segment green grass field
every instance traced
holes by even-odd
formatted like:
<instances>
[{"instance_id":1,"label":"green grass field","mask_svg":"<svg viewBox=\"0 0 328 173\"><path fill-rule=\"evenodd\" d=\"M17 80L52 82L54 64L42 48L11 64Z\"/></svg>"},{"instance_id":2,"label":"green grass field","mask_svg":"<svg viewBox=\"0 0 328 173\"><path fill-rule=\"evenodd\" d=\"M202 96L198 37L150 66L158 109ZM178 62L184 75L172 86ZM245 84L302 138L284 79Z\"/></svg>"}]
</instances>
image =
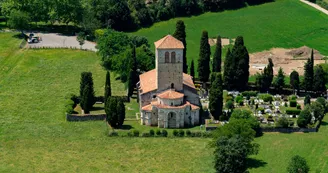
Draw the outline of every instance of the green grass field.
<instances>
[{"instance_id":1,"label":"green grass field","mask_svg":"<svg viewBox=\"0 0 328 173\"><path fill-rule=\"evenodd\" d=\"M76 50L46 50L34 50L18 49L21 40L16 39L12 33L0 33L0 172L187 172L214 172L212 150L208 146L209 139L187 138L180 139L174 138L113 138L107 137L108 127L105 122L100 121L90 122L66 122L64 112L65 96L70 93L78 94L79 88L80 73L84 71L92 71L94 80L96 95L103 95L105 79L105 72L100 65L100 59L95 53ZM327 34L317 28L327 29L327 18L313 10L293 0L280 1L239 10L220 13L209 13L196 17L186 19L188 31L188 54L198 58L198 45L201 27L211 26L210 34L214 36L222 27L221 35L233 37L240 34L234 28L239 25L244 26L258 22L258 26L252 25L241 31L250 50L256 51L270 48L272 45L284 47L292 47L308 43L323 52L328 53L328 48L323 44ZM328 117L326 117L319 133L304 133L283 134L275 133L265 134L256 140L261 146L259 155L252 157L250 173L269 173L284 172L289 160L293 155L298 154L306 158L311 168L311 172L326 172L328 168L328 150L326 146L328 138ZM156 24L151 28L139 31L138 34L143 35L148 32L150 40L153 41L173 30L175 20ZM125 95L124 85L115 79L112 73L112 91L114 95ZM249 20L243 24L233 24L210 22L217 20L225 21L246 19L250 14L255 21ZM127 111L129 118L133 118L136 110L135 103L130 103L134 110ZM269 18L272 14L282 17L280 21ZM268 24L263 26L264 19L268 20ZM138 122L125 122L132 125ZM285 22L294 18L292 23ZM282 27L280 31L273 30ZM255 37L259 32L261 37ZM312 35L307 38L306 33ZM209 20L200 20L205 17ZM266 31L264 34L258 31ZM161 25L165 28L159 29ZM195 37L191 37L193 32Z\"/></svg>"},{"instance_id":2,"label":"green grass field","mask_svg":"<svg viewBox=\"0 0 328 173\"><path fill-rule=\"evenodd\" d=\"M193 58L196 64L199 56L199 46L202 29L209 31L209 37L216 37L219 33L222 37L235 38L240 35L243 36L246 46L251 53L270 49L274 47L293 48L305 45L316 49L325 55L328 55L328 48L326 44L328 36L328 16L307 5L302 3L297 0L277 0L273 3L269 3L257 6L252 6L238 10L226 11L219 13L208 13L197 16L173 19L168 21L156 23L152 27L139 30L135 34L147 37L151 43L158 40L165 35L174 33L176 21L181 19L185 22L187 35L187 55L189 64ZM212 50L212 55L215 53Z\"/></svg>"}]
</instances>

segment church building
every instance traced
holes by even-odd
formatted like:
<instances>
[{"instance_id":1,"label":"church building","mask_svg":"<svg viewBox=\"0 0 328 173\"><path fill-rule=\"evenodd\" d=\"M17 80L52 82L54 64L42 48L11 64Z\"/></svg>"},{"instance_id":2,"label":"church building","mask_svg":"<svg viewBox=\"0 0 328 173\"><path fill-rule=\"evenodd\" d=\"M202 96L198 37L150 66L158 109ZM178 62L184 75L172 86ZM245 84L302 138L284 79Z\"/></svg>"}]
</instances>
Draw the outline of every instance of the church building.
<instances>
[{"instance_id":1,"label":"church building","mask_svg":"<svg viewBox=\"0 0 328 173\"><path fill-rule=\"evenodd\" d=\"M183 73L183 54L184 46L182 42L170 35L167 36L155 42L156 54L156 68L140 75L140 82L137 84L141 115L141 125L157 126L161 128L180 128L198 125L200 120L200 100L192 78L190 75Z\"/></svg>"}]
</instances>

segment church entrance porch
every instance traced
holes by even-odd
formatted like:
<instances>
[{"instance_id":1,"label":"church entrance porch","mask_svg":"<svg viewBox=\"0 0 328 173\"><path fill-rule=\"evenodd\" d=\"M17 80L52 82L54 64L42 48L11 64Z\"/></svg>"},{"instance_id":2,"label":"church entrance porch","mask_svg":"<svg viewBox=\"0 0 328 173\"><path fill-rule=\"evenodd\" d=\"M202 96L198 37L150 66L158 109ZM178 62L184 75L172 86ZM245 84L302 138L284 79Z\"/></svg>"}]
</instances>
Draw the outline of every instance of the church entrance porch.
<instances>
[{"instance_id":1,"label":"church entrance porch","mask_svg":"<svg viewBox=\"0 0 328 173\"><path fill-rule=\"evenodd\" d=\"M171 111L168 115L168 128L176 128L176 121L177 117L176 113L172 112Z\"/></svg>"}]
</instances>

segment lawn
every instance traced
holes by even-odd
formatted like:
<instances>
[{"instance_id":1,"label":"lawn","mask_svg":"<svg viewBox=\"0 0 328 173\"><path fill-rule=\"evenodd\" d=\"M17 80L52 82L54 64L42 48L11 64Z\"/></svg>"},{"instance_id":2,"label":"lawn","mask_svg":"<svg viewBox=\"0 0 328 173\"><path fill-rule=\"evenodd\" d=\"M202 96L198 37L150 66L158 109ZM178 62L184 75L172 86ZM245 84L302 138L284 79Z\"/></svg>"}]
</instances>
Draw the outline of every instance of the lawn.
<instances>
[{"instance_id":1,"label":"lawn","mask_svg":"<svg viewBox=\"0 0 328 173\"><path fill-rule=\"evenodd\" d=\"M193 58L196 66L199 53L199 45L202 30L207 30L210 37L216 37L219 33L222 37L235 38L239 35L243 36L246 46L251 53L270 49L274 47L293 48L305 45L316 49L325 55L328 55L328 48L325 43L328 37L328 16L307 5L302 3L297 0L276 0L276 2L255 6L245 8L238 10L227 11L219 13L207 13L197 16L172 19L168 21L157 23L148 28L142 29L132 34L135 34L147 37L151 43L168 34L173 34L175 29L175 24L177 20L182 20L186 23L187 41L187 55L189 64ZM212 50L212 55L215 53Z\"/></svg>"}]
</instances>

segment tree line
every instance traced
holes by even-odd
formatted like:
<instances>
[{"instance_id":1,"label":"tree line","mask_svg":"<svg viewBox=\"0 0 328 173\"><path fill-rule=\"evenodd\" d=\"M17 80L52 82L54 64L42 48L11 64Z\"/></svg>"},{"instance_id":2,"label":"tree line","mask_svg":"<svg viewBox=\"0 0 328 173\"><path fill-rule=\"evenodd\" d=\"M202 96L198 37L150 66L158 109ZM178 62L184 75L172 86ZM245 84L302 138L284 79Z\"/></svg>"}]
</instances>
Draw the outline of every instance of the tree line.
<instances>
[{"instance_id":1,"label":"tree line","mask_svg":"<svg viewBox=\"0 0 328 173\"><path fill-rule=\"evenodd\" d=\"M17 12L29 17L28 20L35 23L42 22L48 22L52 24L59 22L67 24L72 23L78 25L90 34L97 28L111 28L120 31L126 31L138 29L138 28L152 25L155 22L162 21L181 16L187 16L199 14L209 11L221 11L227 9L234 9L243 7L247 4L257 4L266 2L271 0L185 0L163 0L149 1L150 3L146 4L145 0L58 0L54 1L50 0L0 0L0 15L4 16L6 19L10 19L12 15L17 15Z\"/></svg>"}]
</instances>

